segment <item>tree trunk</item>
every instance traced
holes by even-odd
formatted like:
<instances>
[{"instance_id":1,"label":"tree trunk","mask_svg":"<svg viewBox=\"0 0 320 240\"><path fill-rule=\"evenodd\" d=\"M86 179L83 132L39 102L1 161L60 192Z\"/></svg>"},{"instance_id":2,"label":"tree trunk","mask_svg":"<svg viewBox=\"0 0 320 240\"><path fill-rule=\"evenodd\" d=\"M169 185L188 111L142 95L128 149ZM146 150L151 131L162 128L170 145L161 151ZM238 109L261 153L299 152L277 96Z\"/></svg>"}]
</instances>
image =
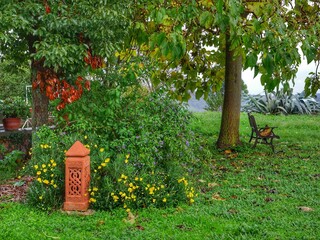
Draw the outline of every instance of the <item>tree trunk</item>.
<instances>
[{"instance_id":1,"label":"tree trunk","mask_svg":"<svg viewBox=\"0 0 320 240\"><path fill-rule=\"evenodd\" d=\"M239 136L240 115L241 101L241 92L242 80L241 76L242 68L242 56L235 56L235 51L230 49L230 43L228 33L226 39L226 53L225 76L225 82L224 99L219 137L217 143L217 148L227 148L236 146L241 144Z\"/></svg>"},{"instance_id":2,"label":"tree trunk","mask_svg":"<svg viewBox=\"0 0 320 240\"><path fill-rule=\"evenodd\" d=\"M48 123L48 110L49 100L45 93L41 91L39 86L35 89L32 88L32 121L33 131L38 127L39 127ZM37 67L34 61L33 61L31 65L31 81L32 83L37 80Z\"/></svg>"}]
</instances>

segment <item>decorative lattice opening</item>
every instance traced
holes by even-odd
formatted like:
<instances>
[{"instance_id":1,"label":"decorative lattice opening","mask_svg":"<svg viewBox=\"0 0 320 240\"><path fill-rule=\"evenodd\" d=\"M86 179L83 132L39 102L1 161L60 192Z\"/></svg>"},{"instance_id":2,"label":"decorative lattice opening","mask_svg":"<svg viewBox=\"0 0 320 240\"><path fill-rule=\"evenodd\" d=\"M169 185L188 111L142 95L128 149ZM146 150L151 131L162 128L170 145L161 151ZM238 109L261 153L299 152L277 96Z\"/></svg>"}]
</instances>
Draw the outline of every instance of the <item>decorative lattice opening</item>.
<instances>
[{"instance_id":1,"label":"decorative lattice opening","mask_svg":"<svg viewBox=\"0 0 320 240\"><path fill-rule=\"evenodd\" d=\"M80 195L81 197L81 181L82 183L81 174L81 169L69 169L69 182L68 180L69 186L68 190L69 188L68 194L73 196L77 196Z\"/></svg>"}]
</instances>

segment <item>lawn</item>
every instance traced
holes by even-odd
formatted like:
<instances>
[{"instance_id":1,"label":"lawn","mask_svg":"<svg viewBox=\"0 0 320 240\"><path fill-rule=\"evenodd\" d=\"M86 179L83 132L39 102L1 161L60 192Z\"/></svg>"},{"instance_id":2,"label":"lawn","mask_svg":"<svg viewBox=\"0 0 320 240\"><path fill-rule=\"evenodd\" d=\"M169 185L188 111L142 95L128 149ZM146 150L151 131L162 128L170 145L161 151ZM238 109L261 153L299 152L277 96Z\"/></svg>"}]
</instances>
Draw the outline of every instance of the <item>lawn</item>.
<instances>
[{"instance_id":1,"label":"lawn","mask_svg":"<svg viewBox=\"0 0 320 240\"><path fill-rule=\"evenodd\" d=\"M244 145L235 149L224 151L214 150L214 157L209 159L198 169L194 169L194 177L199 195L194 205L182 205L175 208L159 209L149 208L133 212L129 217L122 208L111 212L90 212L86 214L68 214L61 211L49 212L42 212L30 206L20 203L0 203L0 239L18 240L23 239L173 239L305 239L320 239L320 233L320 165L319 161L320 153L320 128L319 124L320 116L274 116L254 114L259 125L278 126L275 131L282 139L275 140L277 153L273 154L270 147L263 145L259 145L253 150L247 142L251 133L246 114L242 113L241 118L240 135ZM220 113L205 112L195 114L195 118L192 123L192 127L196 133L205 136L206 142L202 143L213 147L219 134Z\"/></svg>"}]
</instances>

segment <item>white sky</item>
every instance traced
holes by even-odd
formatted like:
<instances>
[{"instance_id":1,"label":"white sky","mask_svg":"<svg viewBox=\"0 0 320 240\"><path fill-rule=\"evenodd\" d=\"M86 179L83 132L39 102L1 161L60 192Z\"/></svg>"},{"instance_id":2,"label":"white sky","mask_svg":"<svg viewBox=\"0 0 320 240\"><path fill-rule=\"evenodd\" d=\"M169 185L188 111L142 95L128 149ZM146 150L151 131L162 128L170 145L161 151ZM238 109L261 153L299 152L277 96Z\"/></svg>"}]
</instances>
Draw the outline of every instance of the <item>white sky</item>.
<instances>
[{"instance_id":1,"label":"white sky","mask_svg":"<svg viewBox=\"0 0 320 240\"><path fill-rule=\"evenodd\" d=\"M304 81L310 72L315 72L316 67L314 62L312 62L308 65L306 60L302 60L302 62L297 73L295 80L295 84L293 87L293 93L299 93L303 91L304 87ZM254 80L253 78L254 72L249 69L248 69L242 72L242 78L247 85L249 93L252 94L257 94L264 93L263 87L261 86L260 79L260 75L258 75ZM292 87L292 83L290 86Z\"/></svg>"}]
</instances>

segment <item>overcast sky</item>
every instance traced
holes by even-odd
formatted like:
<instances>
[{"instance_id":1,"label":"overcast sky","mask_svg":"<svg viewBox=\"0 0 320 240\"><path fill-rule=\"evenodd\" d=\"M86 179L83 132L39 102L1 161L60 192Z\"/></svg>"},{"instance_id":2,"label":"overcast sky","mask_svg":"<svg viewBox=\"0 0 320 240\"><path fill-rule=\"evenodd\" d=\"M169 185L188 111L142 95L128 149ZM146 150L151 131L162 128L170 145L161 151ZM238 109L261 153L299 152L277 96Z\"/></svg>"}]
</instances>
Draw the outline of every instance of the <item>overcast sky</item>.
<instances>
[{"instance_id":1,"label":"overcast sky","mask_svg":"<svg viewBox=\"0 0 320 240\"><path fill-rule=\"evenodd\" d=\"M299 93L303 91L304 87L304 81L307 76L308 76L309 72L315 72L316 67L314 63L315 62L313 62L308 65L306 60L303 60L299 68L297 75L295 79L295 84L293 88L293 92L295 93ZM254 80L253 77L253 73L254 72L249 69L248 69L242 73L242 78L247 85L249 93L251 94L255 94L264 93L263 87L261 86L260 81L260 75L258 75Z\"/></svg>"}]
</instances>

